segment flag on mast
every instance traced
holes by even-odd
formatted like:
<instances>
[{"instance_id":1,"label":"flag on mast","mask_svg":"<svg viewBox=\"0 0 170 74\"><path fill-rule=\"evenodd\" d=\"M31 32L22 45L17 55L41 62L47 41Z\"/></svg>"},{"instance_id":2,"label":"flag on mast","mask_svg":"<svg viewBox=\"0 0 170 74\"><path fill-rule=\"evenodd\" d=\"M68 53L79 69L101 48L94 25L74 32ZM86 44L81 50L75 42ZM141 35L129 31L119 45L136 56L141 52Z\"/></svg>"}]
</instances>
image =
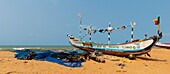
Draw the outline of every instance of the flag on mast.
<instances>
[{"instance_id":1,"label":"flag on mast","mask_svg":"<svg viewBox=\"0 0 170 74\"><path fill-rule=\"evenodd\" d=\"M82 16L81 13L78 13L77 16L80 17L81 20Z\"/></svg>"},{"instance_id":2,"label":"flag on mast","mask_svg":"<svg viewBox=\"0 0 170 74\"><path fill-rule=\"evenodd\" d=\"M152 21L156 24L154 25L158 25L158 34L160 34L160 16L159 16L154 20Z\"/></svg>"},{"instance_id":3,"label":"flag on mast","mask_svg":"<svg viewBox=\"0 0 170 74\"><path fill-rule=\"evenodd\" d=\"M160 16L159 16L154 20L152 21L156 24L154 25L160 25Z\"/></svg>"}]
</instances>

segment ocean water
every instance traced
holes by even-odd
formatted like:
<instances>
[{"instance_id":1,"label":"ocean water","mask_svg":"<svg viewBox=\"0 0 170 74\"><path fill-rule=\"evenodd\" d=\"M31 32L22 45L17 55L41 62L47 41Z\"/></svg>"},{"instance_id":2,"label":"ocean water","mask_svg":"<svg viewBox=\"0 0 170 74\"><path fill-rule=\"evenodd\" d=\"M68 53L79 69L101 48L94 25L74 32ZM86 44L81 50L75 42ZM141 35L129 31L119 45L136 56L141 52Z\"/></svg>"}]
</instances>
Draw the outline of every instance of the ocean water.
<instances>
[{"instance_id":1,"label":"ocean water","mask_svg":"<svg viewBox=\"0 0 170 74\"><path fill-rule=\"evenodd\" d=\"M72 49L75 47L69 46L64 46L50 45L0 45L0 50L12 50L19 49L17 50L22 49L31 49L44 50L55 50L68 49Z\"/></svg>"}]
</instances>

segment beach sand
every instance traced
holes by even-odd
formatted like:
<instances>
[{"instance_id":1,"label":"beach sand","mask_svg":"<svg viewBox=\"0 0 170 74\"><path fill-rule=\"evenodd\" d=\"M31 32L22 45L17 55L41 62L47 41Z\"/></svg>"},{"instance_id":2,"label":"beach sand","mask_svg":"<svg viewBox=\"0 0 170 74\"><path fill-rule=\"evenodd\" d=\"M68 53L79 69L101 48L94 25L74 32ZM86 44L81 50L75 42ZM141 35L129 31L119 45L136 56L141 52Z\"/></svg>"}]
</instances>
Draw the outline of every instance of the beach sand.
<instances>
[{"instance_id":1,"label":"beach sand","mask_svg":"<svg viewBox=\"0 0 170 74\"><path fill-rule=\"evenodd\" d=\"M49 62L45 61L29 60L17 60L14 56L15 53L14 52L6 51L0 51L0 74L113 74L117 73L130 74L168 74L170 70L170 51L169 49L157 48L153 48L151 52L149 52L151 56L152 57L150 57L143 55L139 57L135 60L129 60L126 58L119 57L113 56L112 57L120 59L119 61L114 61L108 60L107 59L105 63L99 63L92 60L87 61L82 63L83 67L73 68L63 66L56 63ZM107 56L106 54L105 56Z\"/></svg>"}]
</instances>

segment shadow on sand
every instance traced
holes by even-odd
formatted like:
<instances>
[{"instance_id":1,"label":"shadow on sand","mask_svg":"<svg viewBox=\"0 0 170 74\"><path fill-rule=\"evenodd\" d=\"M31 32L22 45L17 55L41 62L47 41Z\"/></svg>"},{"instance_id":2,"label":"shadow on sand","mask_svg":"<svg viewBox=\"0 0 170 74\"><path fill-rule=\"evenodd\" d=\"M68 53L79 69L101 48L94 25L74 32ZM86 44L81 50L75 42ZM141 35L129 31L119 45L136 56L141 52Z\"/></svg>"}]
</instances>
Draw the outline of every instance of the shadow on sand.
<instances>
[{"instance_id":1,"label":"shadow on sand","mask_svg":"<svg viewBox=\"0 0 170 74\"><path fill-rule=\"evenodd\" d=\"M148 61L156 61L163 62L167 62L167 60L162 60L153 58L143 57L138 57L136 58Z\"/></svg>"}]
</instances>

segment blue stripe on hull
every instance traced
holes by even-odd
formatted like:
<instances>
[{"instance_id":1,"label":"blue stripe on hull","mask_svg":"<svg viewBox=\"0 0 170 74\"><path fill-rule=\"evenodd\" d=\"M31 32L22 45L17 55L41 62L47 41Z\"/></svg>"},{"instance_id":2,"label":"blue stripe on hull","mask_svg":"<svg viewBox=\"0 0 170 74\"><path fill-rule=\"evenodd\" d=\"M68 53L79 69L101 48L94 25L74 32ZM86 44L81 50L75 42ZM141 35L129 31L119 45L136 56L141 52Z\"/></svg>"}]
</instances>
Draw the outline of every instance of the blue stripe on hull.
<instances>
[{"instance_id":1,"label":"blue stripe on hull","mask_svg":"<svg viewBox=\"0 0 170 74\"><path fill-rule=\"evenodd\" d=\"M100 48L96 47L96 48L89 47L85 47L83 48L87 48L95 50L100 50L111 51L124 52L137 52L143 50L141 49L124 49L112 48Z\"/></svg>"}]
</instances>

